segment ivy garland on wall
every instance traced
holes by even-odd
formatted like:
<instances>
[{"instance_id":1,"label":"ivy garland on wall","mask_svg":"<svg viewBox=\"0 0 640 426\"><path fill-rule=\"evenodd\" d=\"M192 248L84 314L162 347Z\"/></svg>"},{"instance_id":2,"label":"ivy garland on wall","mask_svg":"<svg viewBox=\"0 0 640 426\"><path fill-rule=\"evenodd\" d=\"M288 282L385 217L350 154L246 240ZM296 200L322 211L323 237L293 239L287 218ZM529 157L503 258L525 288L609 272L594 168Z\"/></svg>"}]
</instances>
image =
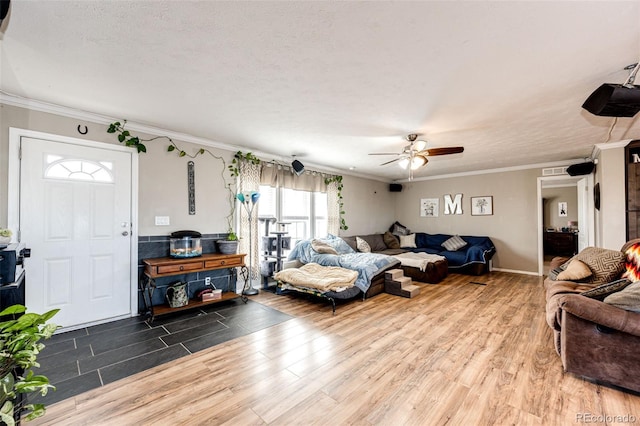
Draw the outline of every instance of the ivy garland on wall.
<instances>
[{"instance_id":1,"label":"ivy garland on wall","mask_svg":"<svg viewBox=\"0 0 640 426\"><path fill-rule=\"evenodd\" d=\"M136 148L138 153L147 153L146 147L142 142L148 142L160 139L166 139L170 142L167 148L167 152L176 152L179 157L188 157L193 159L200 155L208 154L215 159L222 162L221 176L225 189L227 189L227 196L230 207L230 211L226 218L228 229L228 240L237 240L237 236L233 229L233 218L235 211L236 201L236 193L235 189L236 179L239 175L241 162L245 161L252 164L260 164L261 160L250 152L246 153L239 151L236 152L229 166L223 157L214 154L208 149L201 148L194 154L190 154L182 149L168 136L158 136L147 139L141 139L140 137L131 135L129 131L125 129L126 119L123 123L117 122L111 123L106 131L109 133L117 133L117 137L119 142L127 146ZM228 181L225 175L225 171L228 171L233 181Z\"/></svg>"},{"instance_id":2,"label":"ivy garland on wall","mask_svg":"<svg viewBox=\"0 0 640 426\"><path fill-rule=\"evenodd\" d=\"M339 214L340 230L349 230L345 220L343 216L346 213L343 209L343 198L342 193L343 185L342 181L343 177L338 175L339 176L334 176L329 178L325 178L325 184L329 185L334 182L335 182L337 186L337 190L339 210Z\"/></svg>"},{"instance_id":3,"label":"ivy garland on wall","mask_svg":"<svg viewBox=\"0 0 640 426\"><path fill-rule=\"evenodd\" d=\"M176 152L179 157L188 157L193 159L206 153L215 159L221 161L223 165L221 175L224 185L227 190L228 201L231 207L230 212L226 217L229 233L229 239L237 239L232 227L233 216L235 212L235 190L231 187L235 184L235 179L239 176L240 168L240 163L244 161L255 165L260 164L261 160L250 152L244 153L238 150L234 155L231 164L227 165L225 159L212 153L209 149L200 148L195 154L189 154L178 146L170 137L164 136L158 136L147 139L143 139L137 136L133 136L129 131L125 129L126 123L126 119L121 122L115 122L110 124L107 130L108 133L117 133L118 141L126 146L136 148L138 153L146 153L147 149L143 142L148 142L160 139L166 139L169 141L168 152ZM339 208L339 221L341 230L349 230L343 215L345 214L342 192L343 186L342 181L343 177L339 175L324 179L326 185L336 182ZM224 173L226 169L229 171L231 177L234 181L229 183Z\"/></svg>"}]
</instances>

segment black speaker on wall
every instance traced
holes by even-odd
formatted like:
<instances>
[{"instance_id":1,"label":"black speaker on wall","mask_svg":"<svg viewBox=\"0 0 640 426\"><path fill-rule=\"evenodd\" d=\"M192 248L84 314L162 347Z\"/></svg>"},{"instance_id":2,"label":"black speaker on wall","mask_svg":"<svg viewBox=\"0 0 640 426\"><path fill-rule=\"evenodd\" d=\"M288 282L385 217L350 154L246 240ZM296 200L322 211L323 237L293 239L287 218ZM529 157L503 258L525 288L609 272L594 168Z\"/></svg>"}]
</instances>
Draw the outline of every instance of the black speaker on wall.
<instances>
[{"instance_id":1,"label":"black speaker on wall","mask_svg":"<svg viewBox=\"0 0 640 426\"><path fill-rule=\"evenodd\" d=\"M304 165L299 161L298 160L294 160L291 165L293 170L296 175L300 176L304 171Z\"/></svg>"},{"instance_id":2,"label":"black speaker on wall","mask_svg":"<svg viewBox=\"0 0 640 426\"><path fill-rule=\"evenodd\" d=\"M0 0L0 25L3 19L4 20L8 14L10 6L10 0Z\"/></svg>"},{"instance_id":3,"label":"black speaker on wall","mask_svg":"<svg viewBox=\"0 0 640 426\"><path fill-rule=\"evenodd\" d=\"M586 175L592 173L594 169L595 165L593 162L584 162L586 163L573 164L567 168L567 173L571 176Z\"/></svg>"},{"instance_id":4,"label":"black speaker on wall","mask_svg":"<svg viewBox=\"0 0 640 426\"><path fill-rule=\"evenodd\" d=\"M389 186L389 191L392 192L401 192L403 187L402 188L402 184L391 183Z\"/></svg>"}]
</instances>

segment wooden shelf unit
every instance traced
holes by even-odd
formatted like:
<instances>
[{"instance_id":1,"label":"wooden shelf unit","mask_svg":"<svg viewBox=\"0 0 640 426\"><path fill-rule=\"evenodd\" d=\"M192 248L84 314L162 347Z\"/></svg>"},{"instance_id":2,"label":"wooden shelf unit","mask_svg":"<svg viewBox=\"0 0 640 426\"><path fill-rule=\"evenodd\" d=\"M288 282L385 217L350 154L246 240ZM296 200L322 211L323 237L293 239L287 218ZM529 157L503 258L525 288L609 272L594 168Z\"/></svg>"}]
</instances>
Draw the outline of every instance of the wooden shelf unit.
<instances>
[{"instance_id":1,"label":"wooden shelf unit","mask_svg":"<svg viewBox=\"0 0 640 426\"><path fill-rule=\"evenodd\" d=\"M156 279L178 275L224 269L231 269L233 274L236 274L235 268L239 268L246 282L248 271L244 261L245 254L204 254L198 257L188 258L177 258L167 257L143 259L145 279L141 280L141 287L146 308L150 314L152 322L155 317L175 312L192 309L233 299L240 298L246 303L247 299L244 295L229 291L223 293L220 299L204 301L196 299L190 299L188 304L181 307L173 308L166 304L153 306L153 294L156 288Z\"/></svg>"}]
</instances>

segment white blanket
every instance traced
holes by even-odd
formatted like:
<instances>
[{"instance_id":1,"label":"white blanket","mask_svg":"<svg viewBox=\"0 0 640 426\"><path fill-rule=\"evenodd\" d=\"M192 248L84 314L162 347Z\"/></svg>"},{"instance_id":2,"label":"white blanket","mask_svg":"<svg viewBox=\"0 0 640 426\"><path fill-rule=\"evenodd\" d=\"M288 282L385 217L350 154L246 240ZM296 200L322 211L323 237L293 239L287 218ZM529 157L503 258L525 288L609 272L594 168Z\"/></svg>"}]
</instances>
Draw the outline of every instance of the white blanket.
<instances>
[{"instance_id":1,"label":"white blanket","mask_svg":"<svg viewBox=\"0 0 640 426\"><path fill-rule=\"evenodd\" d=\"M401 265L405 266L414 267L420 269L420 271L424 271L427 264L446 259L442 256L433 254L423 253L406 252L396 255L392 256L400 261Z\"/></svg>"},{"instance_id":2,"label":"white blanket","mask_svg":"<svg viewBox=\"0 0 640 426\"><path fill-rule=\"evenodd\" d=\"M353 287L358 276L358 272L353 270L337 267L322 266L316 263L309 263L297 268L285 269L276 273L274 277L276 280L285 282L295 286L296 285L319 290L324 292L329 291L339 291L349 287Z\"/></svg>"}]
</instances>

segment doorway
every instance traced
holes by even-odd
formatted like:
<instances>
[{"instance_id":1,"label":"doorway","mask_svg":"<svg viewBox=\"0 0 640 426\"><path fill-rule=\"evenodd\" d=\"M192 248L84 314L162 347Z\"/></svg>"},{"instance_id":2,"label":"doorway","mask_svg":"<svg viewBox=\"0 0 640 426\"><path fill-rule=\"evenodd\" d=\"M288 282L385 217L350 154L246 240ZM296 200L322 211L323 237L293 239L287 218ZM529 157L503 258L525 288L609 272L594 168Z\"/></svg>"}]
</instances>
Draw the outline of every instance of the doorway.
<instances>
[{"instance_id":1,"label":"doorway","mask_svg":"<svg viewBox=\"0 0 640 426\"><path fill-rule=\"evenodd\" d=\"M544 239L546 231L569 232L576 230L575 239L578 252L588 246L595 245L595 220L592 190L593 186L593 174L580 176L571 176L565 175L559 176L539 177L537 181L538 215L538 275L545 275L548 271L548 262L545 262ZM570 194L562 199L552 197L545 197L545 194L556 194L559 193ZM548 217L545 224L545 212L552 217ZM571 199L569 204L564 198ZM566 210L562 211L563 206Z\"/></svg>"},{"instance_id":2,"label":"doorway","mask_svg":"<svg viewBox=\"0 0 640 426\"><path fill-rule=\"evenodd\" d=\"M25 299L28 310L39 312L60 308L54 320L66 330L137 315L137 233L134 226L137 171L137 159L131 150L119 146L11 128L10 143L9 188L15 192L9 194L9 225L17 230L18 239L31 248L31 258L26 262L27 280Z\"/></svg>"}]
</instances>

